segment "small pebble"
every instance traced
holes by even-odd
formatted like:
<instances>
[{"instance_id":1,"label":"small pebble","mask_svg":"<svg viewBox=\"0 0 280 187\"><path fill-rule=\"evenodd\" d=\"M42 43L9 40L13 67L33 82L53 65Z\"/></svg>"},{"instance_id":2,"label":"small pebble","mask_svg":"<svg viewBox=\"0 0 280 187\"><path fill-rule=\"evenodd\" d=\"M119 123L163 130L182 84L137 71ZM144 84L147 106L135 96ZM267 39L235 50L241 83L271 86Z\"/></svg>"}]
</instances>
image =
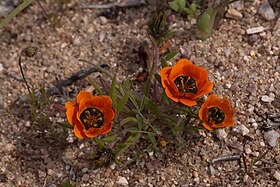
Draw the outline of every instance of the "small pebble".
<instances>
[{"instance_id":1,"label":"small pebble","mask_svg":"<svg viewBox=\"0 0 280 187\"><path fill-rule=\"evenodd\" d=\"M86 173L88 170L88 168L83 168L82 171L84 173Z\"/></svg>"},{"instance_id":2,"label":"small pebble","mask_svg":"<svg viewBox=\"0 0 280 187\"><path fill-rule=\"evenodd\" d=\"M273 176L277 181L280 181L280 173L277 171L276 170Z\"/></svg>"},{"instance_id":3,"label":"small pebble","mask_svg":"<svg viewBox=\"0 0 280 187\"><path fill-rule=\"evenodd\" d=\"M244 136L245 135L249 133L249 129L244 125L242 124L237 126L232 130Z\"/></svg>"},{"instance_id":4,"label":"small pebble","mask_svg":"<svg viewBox=\"0 0 280 187\"><path fill-rule=\"evenodd\" d=\"M124 177L119 176L116 182L117 184L122 185L124 186L129 184L126 178Z\"/></svg>"},{"instance_id":5,"label":"small pebble","mask_svg":"<svg viewBox=\"0 0 280 187\"><path fill-rule=\"evenodd\" d=\"M258 11L261 16L268 21L273 20L276 16L275 12L274 11L270 5L268 1L269 0L266 0L260 7Z\"/></svg>"},{"instance_id":6,"label":"small pebble","mask_svg":"<svg viewBox=\"0 0 280 187\"><path fill-rule=\"evenodd\" d=\"M82 177L83 182L84 181L88 181L90 177L89 174L84 174Z\"/></svg>"},{"instance_id":7,"label":"small pebble","mask_svg":"<svg viewBox=\"0 0 280 187\"><path fill-rule=\"evenodd\" d=\"M101 24L105 25L106 23L107 25L108 21L106 17L102 16L99 17L99 18L101 22Z\"/></svg>"},{"instance_id":8,"label":"small pebble","mask_svg":"<svg viewBox=\"0 0 280 187\"><path fill-rule=\"evenodd\" d=\"M275 100L273 99L275 98L272 98L266 95L263 95L261 98L262 101L264 102L268 102L269 103Z\"/></svg>"},{"instance_id":9,"label":"small pebble","mask_svg":"<svg viewBox=\"0 0 280 187\"><path fill-rule=\"evenodd\" d=\"M270 146L275 147L277 144L277 140L280 136L280 135L277 131L273 130L270 130L272 131L266 132L264 134L264 138Z\"/></svg>"},{"instance_id":10,"label":"small pebble","mask_svg":"<svg viewBox=\"0 0 280 187\"><path fill-rule=\"evenodd\" d=\"M247 29L246 32L248 35L253 34L259 33L264 31L264 27L260 26L261 27L256 27Z\"/></svg>"},{"instance_id":11,"label":"small pebble","mask_svg":"<svg viewBox=\"0 0 280 187\"><path fill-rule=\"evenodd\" d=\"M243 16L239 11L232 8L228 9L228 10L226 14L226 17L234 19L241 19Z\"/></svg>"},{"instance_id":12,"label":"small pebble","mask_svg":"<svg viewBox=\"0 0 280 187\"><path fill-rule=\"evenodd\" d=\"M223 129L217 129L216 133L217 137L221 140L225 139L227 136L227 134L225 130Z\"/></svg>"}]
</instances>

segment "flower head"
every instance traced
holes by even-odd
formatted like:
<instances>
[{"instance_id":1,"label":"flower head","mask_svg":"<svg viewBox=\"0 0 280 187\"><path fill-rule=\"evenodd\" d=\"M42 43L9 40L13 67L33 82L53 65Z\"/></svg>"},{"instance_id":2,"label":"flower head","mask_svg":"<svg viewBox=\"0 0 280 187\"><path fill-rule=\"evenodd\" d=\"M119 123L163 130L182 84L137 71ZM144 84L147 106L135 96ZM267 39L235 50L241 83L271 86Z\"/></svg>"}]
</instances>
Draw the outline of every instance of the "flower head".
<instances>
[{"instance_id":1,"label":"flower head","mask_svg":"<svg viewBox=\"0 0 280 187\"><path fill-rule=\"evenodd\" d=\"M206 129L211 130L218 128L225 127L229 127L234 125L235 123L235 119L234 121L233 117L235 113L234 109L230 107L230 102L228 99L222 98L224 99L219 99L216 94L211 94L202 105L199 111L199 118L203 121L203 125Z\"/></svg>"},{"instance_id":2,"label":"flower head","mask_svg":"<svg viewBox=\"0 0 280 187\"><path fill-rule=\"evenodd\" d=\"M80 91L76 98L76 101L72 101L65 103L66 110L66 115L69 123L74 126L74 134L79 138L85 138L87 137L92 138L97 136L101 134L107 134L112 128L111 120L112 121L115 115L115 110L112 106L112 101L110 97L106 96L94 96L86 91Z\"/></svg>"},{"instance_id":3,"label":"flower head","mask_svg":"<svg viewBox=\"0 0 280 187\"><path fill-rule=\"evenodd\" d=\"M213 83L209 81L207 71L203 68L199 67L195 65L190 61L185 59L181 59L176 63L174 67L167 67L163 68L160 72L161 79L163 88L164 88L167 96L171 99L176 102L180 102L188 106L193 106L197 104L196 99L207 93L211 92L213 87Z\"/></svg>"}]
</instances>

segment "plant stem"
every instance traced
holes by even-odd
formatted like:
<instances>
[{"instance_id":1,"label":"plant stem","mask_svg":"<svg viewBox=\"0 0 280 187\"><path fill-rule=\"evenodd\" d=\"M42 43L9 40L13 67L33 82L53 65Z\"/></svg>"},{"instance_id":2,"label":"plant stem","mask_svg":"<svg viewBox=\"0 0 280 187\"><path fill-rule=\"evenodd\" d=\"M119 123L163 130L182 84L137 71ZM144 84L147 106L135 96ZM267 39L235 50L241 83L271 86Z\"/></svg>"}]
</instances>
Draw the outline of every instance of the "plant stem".
<instances>
[{"instance_id":1,"label":"plant stem","mask_svg":"<svg viewBox=\"0 0 280 187\"><path fill-rule=\"evenodd\" d=\"M21 56L24 50L20 53L18 63L19 63L20 71L25 84L26 84L29 94L31 94L31 91L26 79L24 74L21 62Z\"/></svg>"},{"instance_id":2,"label":"plant stem","mask_svg":"<svg viewBox=\"0 0 280 187\"><path fill-rule=\"evenodd\" d=\"M1 29L5 26L6 26L7 23L18 14L24 9L31 4L34 0L26 0L24 1L11 12L0 22L0 29Z\"/></svg>"},{"instance_id":3,"label":"plant stem","mask_svg":"<svg viewBox=\"0 0 280 187\"><path fill-rule=\"evenodd\" d=\"M103 141L96 137L94 137L93 140L101 149L104 149L105 147L105 145Z\"/></svg>"}]
</instances>

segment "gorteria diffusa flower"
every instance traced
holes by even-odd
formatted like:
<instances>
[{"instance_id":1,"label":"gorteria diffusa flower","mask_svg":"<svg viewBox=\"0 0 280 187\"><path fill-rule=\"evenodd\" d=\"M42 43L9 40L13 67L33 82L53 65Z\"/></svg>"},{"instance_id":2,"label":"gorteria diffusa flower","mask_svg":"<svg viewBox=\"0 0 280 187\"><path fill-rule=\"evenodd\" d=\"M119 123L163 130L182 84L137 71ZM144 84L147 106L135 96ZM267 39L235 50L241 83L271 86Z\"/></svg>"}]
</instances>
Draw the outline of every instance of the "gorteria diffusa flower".
<instances>
[{"instance_id":1,"label":"gorteria diffusa flower","mask_svg":"<svg viewBox=\"0 0 280 187\"><path fill-rule=\"evenodd\" d=\"M94 96L86 91L81 91L77 96L75 101L66 102L65 106L67 110L66 113L67 118L70 124L74 126L74 134L79 138L85 138L87 137L92 138L97 136L101 134L105 134L112 130L112 126L111 122L115 115L115 110L112 106L112 101L110 97L106 96Z\"/></svg>"},{"instance_id":2,"label":"gorteria diffusa flower","mask_svg":"<svg viewBox=\"0 0 280 187\"><path fill-rule=\"evenodd\" d=\"M174 67L167 67L163 68L160 72L161 79L163 88L164 88L167 96L171 99L176 102L180 102L188 106L193 106L197 104L196 99L207 93L211 92L213 87L213 83L209 81L207 71L203 68L197 66L188 60L182 59L176 63Z\"/></svg>"},{"instance_id":3,"label":"gorteria diffusa flower","mask_svg":"<svg viewBox=\"0 0 280 187\"><path fill-rule=\"evenodd\" d=\"M210 95L202 105L199 111L199 118L203 121L203 125L206 129L211 130L218 128L225 127L229 127L234 125L235 124L235 120L233 118L235 111L230 106L230 102L228 99L222 98L224 99L220 99L215 94L211 95Z\"/></svg>"}]
</instances>

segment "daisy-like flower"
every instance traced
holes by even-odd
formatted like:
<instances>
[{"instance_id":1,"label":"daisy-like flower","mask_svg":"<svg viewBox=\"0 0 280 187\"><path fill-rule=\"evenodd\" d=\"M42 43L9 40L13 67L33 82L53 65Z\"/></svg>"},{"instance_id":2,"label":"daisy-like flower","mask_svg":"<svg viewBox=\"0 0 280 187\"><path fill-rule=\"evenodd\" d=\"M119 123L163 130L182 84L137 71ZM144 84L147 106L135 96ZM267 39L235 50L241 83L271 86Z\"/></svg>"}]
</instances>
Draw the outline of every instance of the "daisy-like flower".
<instances>
[{"instance_id":1,"label":"daisy-like flower","mask_svg":"<svg viewBox=\"0 0 280 187\"><path fill-rule=\"evenodd\" d=\"M203 95L211 92L213 87L213 83L209 81L207 71L203 68L195 65L190 61L186 59L181 59L176 63L174 67L166 67L161 70L160 73L162 85L165 90L166 95L171 99L176 102L180 102L188 106L193 106L197 104L196 100Z\"/></svg>"},{"instance_id":2,"label":"daisy-like flower","mask_svg":"<svg viewBox=\"0 0 280 187\"><path fill-rule=\"evenodd\" d=\"M218 128L227 127L233 126L235 124L235 120L233 119L235 112L233 108L231 108L229 99L222 98L224 99L219 99L216 94L211 94L202 105L199 111L199 118L203 121L203 125L206 129L211 130Z\"/></svg>"},{"instance_id":3,"label":"daisy-like flower","mask_svg":"<svg viewBox=\"0 0 280 187\"><path fill-rule=\"evenodd\" d=\"M87 138L85 137L93 138L101 134L106 134L111 131L112 127L112 121L115 115L115 110L112 106L112 101L110 97L106 96L94 96L90 93L86 91L80 91L76 98L76 101L72 101L65 103L66 110L66 115L69 123L74 126L74 134L79 138Z\"/></svg>"}]
</instances>

